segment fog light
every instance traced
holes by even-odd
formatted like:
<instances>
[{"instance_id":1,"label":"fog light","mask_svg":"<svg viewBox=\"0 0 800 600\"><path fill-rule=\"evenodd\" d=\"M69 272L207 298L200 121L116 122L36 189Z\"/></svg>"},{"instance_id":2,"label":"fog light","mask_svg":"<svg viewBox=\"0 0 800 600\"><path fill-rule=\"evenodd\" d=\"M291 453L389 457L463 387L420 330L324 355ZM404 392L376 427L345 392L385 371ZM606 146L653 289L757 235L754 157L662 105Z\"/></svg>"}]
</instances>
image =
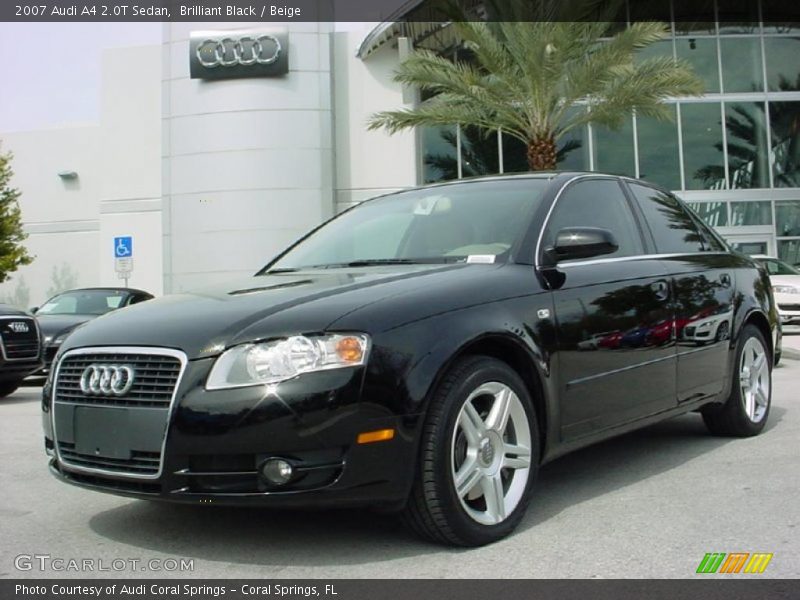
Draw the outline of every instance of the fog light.
<instances>
[{"instance_id":1,"label":"fog light","mask_svg":"<svg viewBox=\"0 0 800 600\"><path fill-rule=\"evenodd\" d=\"M293 468L291 464L285 460L277 458L272 458L264 462L261 469L262 475L271 483L275 485L284 485L293 477Z\"/></svg>"}]
</instances>

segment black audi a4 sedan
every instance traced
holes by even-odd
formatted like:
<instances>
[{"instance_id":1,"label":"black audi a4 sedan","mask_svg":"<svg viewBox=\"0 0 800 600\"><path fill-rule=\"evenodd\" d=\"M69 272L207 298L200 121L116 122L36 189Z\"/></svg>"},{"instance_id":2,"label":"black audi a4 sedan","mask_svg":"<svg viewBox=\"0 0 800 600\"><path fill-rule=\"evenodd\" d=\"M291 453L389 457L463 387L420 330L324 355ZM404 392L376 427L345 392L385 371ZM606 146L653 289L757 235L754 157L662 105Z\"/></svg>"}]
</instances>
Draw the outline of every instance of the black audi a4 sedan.
<instances>
[{"instance_id":1,"label":"black audi a4 sedan","mask_svg":"<svg viewBox=\"0 0 800 600\"><path fill-rule=\"evenodd\" d=\"M699 411L712 434L749 437L763 431L770 410L772 365L780 349L780 328L767 274L751 259L735 252L670 193L641 181L592 173L548 173L460 181L398 192L367 201L318 227L247 280L157 299L100 317L71 333L60 350L43 395L45 441L52 473L63 481L98 491L173 502L273 506L366 506L401 511L415 531L442 543L468 546L489 543L509 534L524 516L540 465L577 448L689 411Z\"/></svg>"}]
</instances>

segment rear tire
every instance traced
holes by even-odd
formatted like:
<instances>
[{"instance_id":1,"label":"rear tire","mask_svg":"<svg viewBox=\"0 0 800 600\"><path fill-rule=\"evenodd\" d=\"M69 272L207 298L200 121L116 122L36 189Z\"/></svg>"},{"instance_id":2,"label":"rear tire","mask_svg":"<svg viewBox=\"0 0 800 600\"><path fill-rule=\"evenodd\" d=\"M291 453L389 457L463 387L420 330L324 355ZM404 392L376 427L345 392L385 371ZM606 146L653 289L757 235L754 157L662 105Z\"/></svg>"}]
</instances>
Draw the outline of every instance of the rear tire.
<instances>
[{"instance_id":1,"label":"rear tire","mask_svg":"<svg viewBox=\"0 0 800 600\"><path fill-rule=\"evenodd\" d=\"M406 523L421 536L440 543L459 546L479 546L499 540L512 532L522 519L528 504L539 463L539 435L533 403L524 383L514 370L501 361L486 356L471 356L460 360L452 367L433 394L425 420L415 481L403 517Z\"/></svg>"},{"instance_id":2,"label":"rear tire","mask_svg":"<svg viewBox=\"0 0 800 600\"><path fill-rule=\"evenodd\" d=\"M15 392L20 386L20 382L5 382L0 384L0 399L8 396Z\"/></svg>"},{"instance_id":3,"label":"rear tire","mask_svg":"<svg viewBox=\"0 0 800 600\"><path fill-rule=\"evenodd\" d=\"M734 371L730 396L724 404L704 407L702 413L705 424L712 434L723 436L747 437L759 434L765 426L771 404L771 373L772 369L771 358L766 342L760 330L754 324L748 324L742 330L737 345Z\"/></svg>"}]
</instances>

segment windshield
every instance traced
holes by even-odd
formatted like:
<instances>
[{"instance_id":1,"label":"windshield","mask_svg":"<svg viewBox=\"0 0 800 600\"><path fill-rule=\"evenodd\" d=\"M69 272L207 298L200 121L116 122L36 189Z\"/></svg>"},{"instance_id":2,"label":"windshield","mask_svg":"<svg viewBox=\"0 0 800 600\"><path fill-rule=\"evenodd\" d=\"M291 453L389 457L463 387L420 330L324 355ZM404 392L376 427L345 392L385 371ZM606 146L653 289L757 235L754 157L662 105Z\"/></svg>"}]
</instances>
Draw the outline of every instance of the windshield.
<instances>
[{"instance_id":1,"label":"windshield","mask_svg":"<svg viewBox=\"0 0 800 600\"><path fill-rule=\"evenodd\" d=\"M769 275L800 275L800 271L797 269L782 261L775 259L759 259L759 261L766 266Z\"/></svg>"},{"instance_id":2,"label":"windshield","mask_svg":"<svg viewBox=\"0 0 800 600\"><path fill-rule=\"evenodd\" d=\"M37 311L37 315L41 314L60 315L100 315L120 307L128 293L117 290L79 290L77 291L65 292L50 299Z\"/></svg>"},{"instance_id":3,"label":"windshield","mask_svg":"<svg viewBox=\"0 0 800 600\"><path fill-rule=\"evenodd\" d=\"M375 264L456 262L460 261L493 262L505 256L523 231L548 182L547 178L521 178L516 180L476 181L408 191L368 201L334 219L300 243L269 267L269 272L307 268L325 268L367 266Z\"/></svg>"}]
</instances>

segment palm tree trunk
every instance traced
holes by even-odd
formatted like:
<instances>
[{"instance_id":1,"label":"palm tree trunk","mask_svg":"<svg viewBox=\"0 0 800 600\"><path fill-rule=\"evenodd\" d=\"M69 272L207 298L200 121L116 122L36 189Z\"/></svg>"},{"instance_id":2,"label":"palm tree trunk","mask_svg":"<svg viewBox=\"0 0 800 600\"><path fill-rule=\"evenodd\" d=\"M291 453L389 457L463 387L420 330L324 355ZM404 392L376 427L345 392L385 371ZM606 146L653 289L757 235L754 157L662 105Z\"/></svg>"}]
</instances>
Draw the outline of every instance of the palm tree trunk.
<instances>
[{"instance_id":1,"label":"palm tree trunk","mask_svg":"<svg viewBox=\"0 0 800 600\"><path fill-rule=\"evenodd\" d=\"M557 166L556 155L557 157L555 138L551 135L542 135L534 138L528 141L527 150L527 159L530 170L534 171L551 170L555 170Z\"/></svg>"}]
</instances>

